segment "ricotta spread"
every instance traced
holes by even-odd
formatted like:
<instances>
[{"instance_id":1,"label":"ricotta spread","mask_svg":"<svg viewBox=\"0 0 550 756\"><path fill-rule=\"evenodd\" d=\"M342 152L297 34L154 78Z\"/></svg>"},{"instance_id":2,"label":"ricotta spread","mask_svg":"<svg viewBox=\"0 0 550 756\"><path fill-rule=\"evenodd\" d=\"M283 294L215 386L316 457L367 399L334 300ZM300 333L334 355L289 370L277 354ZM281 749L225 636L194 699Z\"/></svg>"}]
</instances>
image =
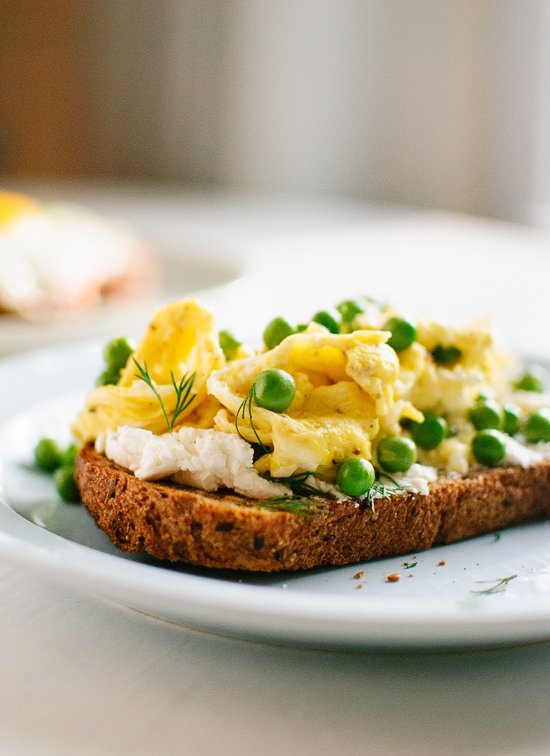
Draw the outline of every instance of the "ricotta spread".
<instances>
[{"instance_id":1,"label":"ricotta spread","mask_svg":"<svg viewBox=\"0 0 550 756\"><path fill-rule=\"evenodd\" d=\"M433 467L414 463L405 473L392 475L393 480L402 488L408 492L426 495L429 493L429 483L434 482L438 476L437 470Z\"/></svg>"},{"instance_id":2,"label":"ricotta spread","mask_svg":"<svg viewBox=\"0 0 550 756\"><path fill-rule=\"evenodd\" d=\"M506 438L506 454L502 463L509 465L517 465L526 468L536 465L546 458L550 457L550 445L541 443L535 446L523 444L513 438Z\"/></svg>"},{"instance_id":3,"label":"ricotta spread","mask_svg":"<svg viewBox=\"0 0 550 756\"><path fill-rule=\"evenodd\" d=\"M260 476L253 467L253 451L251 446L239 437L232 434L213 430L184 427L175 432L158 435L144 429L121 425L116 431L108 430L96 440L95 449L117 464L131 470L139 480L153 480L171 478L174 482L212 492L225 487L250 498L261 499L291 495L292 491L286 486L269 481ZM429 494L429 484L438 477L435 468L414 463L405 474L391 476L401 488L412 493ZM322 493L327 493L340 501L348 499L333 485L311 475L307 482Z\"/></svg>"},{"instance_id":4,"label":"ricotta spread","mask_svg":"<svg viewBox=\"0 0 550 756\"><path fill-rule=\"evenodd\" d=\"M212 430L183 427L175 432L157 435L148 430L127 426L120 426L116 431L108 430L96 440L96 449L117 464L130 470L141 480L152 480L170 477L178 483L211 491L226 487L250 498L263 499L291 494L290 489L282 485L273 483L261 477L253 467L253 448L237 435Z\"/></svg>"}]
</instances>

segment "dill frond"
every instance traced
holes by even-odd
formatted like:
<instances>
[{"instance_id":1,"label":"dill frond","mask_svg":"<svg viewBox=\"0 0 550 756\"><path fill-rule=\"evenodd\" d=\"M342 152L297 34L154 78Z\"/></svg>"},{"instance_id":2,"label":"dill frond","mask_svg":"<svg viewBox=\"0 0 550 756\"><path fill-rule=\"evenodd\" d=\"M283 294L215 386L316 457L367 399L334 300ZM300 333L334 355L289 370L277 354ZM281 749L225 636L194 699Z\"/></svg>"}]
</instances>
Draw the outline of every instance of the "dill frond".
<instances>
[{"instance_id":1,"label":"dill frond","mask_svg":"<svg viewBox=\"0 0 550 756\"><path fill-rule=\"evenodd\" d=\"M147 364L140 365L136 359L132 358L138 372L134 374L136 378L143 381L151 390L159 402L168 430L172 431L175 424L178 418L190 405L197 395L191 393L195 379L196 373L185 373L179 382L176 381L173 371L170 372L172 385L176 394L176 404L173 412L171 418L169 418L162 398L149 374Z\"/></svg>"}]
</instances>

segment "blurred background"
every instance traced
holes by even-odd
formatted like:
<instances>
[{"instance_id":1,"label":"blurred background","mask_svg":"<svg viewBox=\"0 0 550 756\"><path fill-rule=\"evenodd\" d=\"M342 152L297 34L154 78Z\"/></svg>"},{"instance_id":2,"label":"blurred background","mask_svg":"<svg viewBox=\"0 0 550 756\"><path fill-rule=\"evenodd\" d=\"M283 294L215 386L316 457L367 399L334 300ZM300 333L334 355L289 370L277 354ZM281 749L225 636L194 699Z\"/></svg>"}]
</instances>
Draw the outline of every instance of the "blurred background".
<instances>
[{"instance_id":1,"label":"blurred background","mask_svg":"<svg viewBox=\"0 0 550 756\"><path fill-rule=\"evenodd\" d=\"M550 223L550 3L543 0L190 0L0 0L0 42L2 93L0 100L0 175L7 179L66 178L143 181L285 195L339 197L448 209L540 224Z\"/></svg>"},{"instance_id":2,"label":"blurred background","mask_svg":"<svg viewBox=\"0 0 550 756\"><path fill-rule=\"evenodd\" d=\"M42 200L40 206L23 206L9 194L0 205L0 335L0 354L49 341L112 333L114 320L125 333L138 333L157 300L217 289L207 301L242 328L243 306L254 307L259 320L276 315L284 289L286 306L306 308L304 279L312 306L367 292L440 317L472 317L491 311L514 343L541 352L540 331L522 327L526 321L549 326L545 286L550 267L550 0L145 0L0 0L0 187ZM104 307L130 287L141 297L124 310ZM75 202L97 214L87 218L55 209L56 200ZM66 312L96 308L90 321L59 318L61 299ZM219 286L248 277L239 291Z\"/></svg>"}]
</instances>

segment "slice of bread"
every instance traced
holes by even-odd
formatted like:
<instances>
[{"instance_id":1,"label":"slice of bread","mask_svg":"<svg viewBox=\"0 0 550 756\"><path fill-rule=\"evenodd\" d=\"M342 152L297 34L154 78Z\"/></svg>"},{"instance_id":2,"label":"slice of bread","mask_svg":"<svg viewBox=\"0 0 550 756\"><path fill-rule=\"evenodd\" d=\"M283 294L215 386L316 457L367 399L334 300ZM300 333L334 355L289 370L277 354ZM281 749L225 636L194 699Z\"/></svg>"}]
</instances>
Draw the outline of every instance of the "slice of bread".
<instances>
[{"instance_id":1,"label":"slice of bread","mask_svg":"<svg viewBox=\"0 0 550 756\"><path fill-rule=\"evenodd\" d=\"M83 502L99 526L116 546L127 552L146 552L154 557L209 567L269 572L304 569L324 565L343 565L392 555L413 554L439 544L449 543L528 521L550 517L550 460L529 468L509 467L476 472L464 478L442 480L430 485L430 495L407 493L390 498L376 500L374 512L351 501L327 503L328 513L316 515L308 519L296 514L257 508L257 502L228 492L210 493L165 482L144 482L98 453L89 444L81 450L76 459L76 475Z\"/></svg>"}]
</instances>

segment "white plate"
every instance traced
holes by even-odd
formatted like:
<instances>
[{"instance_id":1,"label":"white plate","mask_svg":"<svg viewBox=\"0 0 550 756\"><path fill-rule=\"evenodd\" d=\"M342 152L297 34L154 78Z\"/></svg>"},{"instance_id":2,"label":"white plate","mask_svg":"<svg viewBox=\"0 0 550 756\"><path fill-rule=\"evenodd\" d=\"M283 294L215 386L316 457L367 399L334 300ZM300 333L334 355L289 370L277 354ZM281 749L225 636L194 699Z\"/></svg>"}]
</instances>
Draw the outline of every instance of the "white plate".
<instances>
[{"instance_id":1,"label":"white plate","mask_svg":"<svg viewBox=\"0 0 550 756\"><path fill-rule=\"evenodd\" d=\"M0 415L0 554L50 579L72 585L79 590L93 592L148 613L192 627L240 637L297 644L361 647L408 647L463 646L525 642L550 638L550 523L540 523L517 528L414 555L339 568L321 569L304 573L267 576L225 573L182 567L177 568L142 557L129 557L117 551L94 525L84 509L59 502L48 478L30 467L33 445L40 436L50 435L66 441L68 424L85 391L101 368L99 345L64 346L22 355L0 362L0 390L3 400ZM502 593L486 595L477 593L512 575L517 575ZM398 571L401 581L389 584L384 577ZM416 563L407 570L403 562Z\"/></svg>"}]
</instances>

